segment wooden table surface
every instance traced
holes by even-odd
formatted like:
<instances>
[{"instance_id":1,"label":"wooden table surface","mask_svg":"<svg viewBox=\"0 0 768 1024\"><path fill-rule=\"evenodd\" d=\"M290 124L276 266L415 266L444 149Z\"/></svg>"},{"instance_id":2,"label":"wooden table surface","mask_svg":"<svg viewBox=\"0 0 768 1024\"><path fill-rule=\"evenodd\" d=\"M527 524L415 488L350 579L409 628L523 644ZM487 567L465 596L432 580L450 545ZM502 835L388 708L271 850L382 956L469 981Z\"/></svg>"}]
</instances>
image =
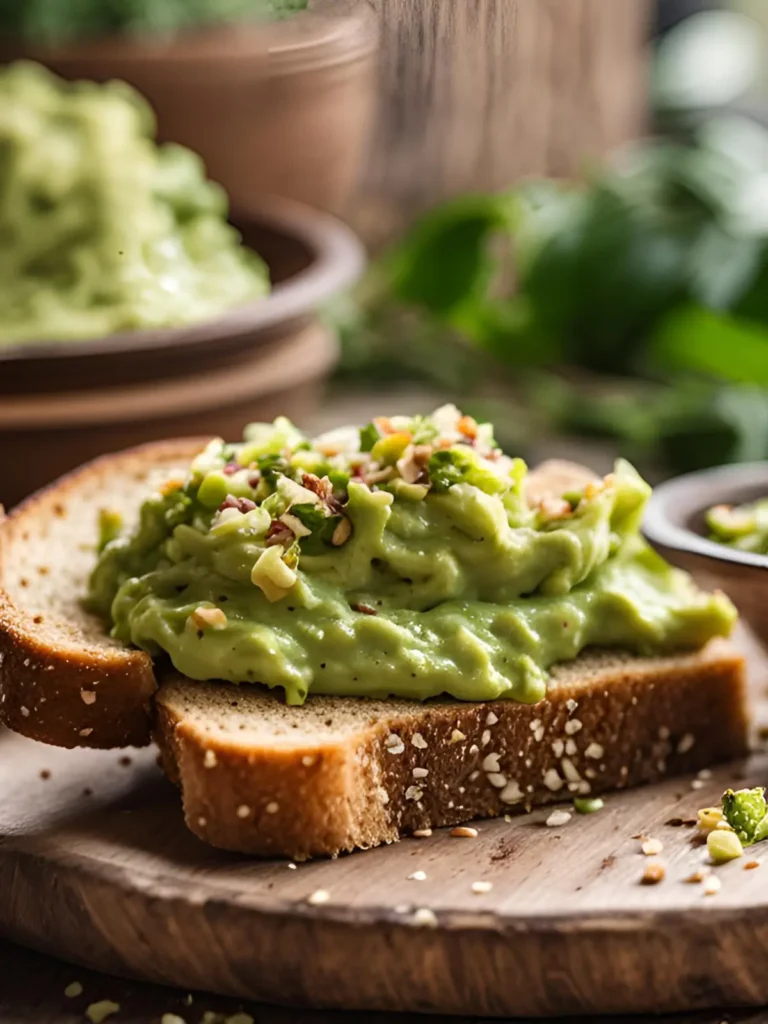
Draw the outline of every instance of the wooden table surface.
<instances>
[{"instance_id":1,"label":"wooden table surface","mask_svg":"<svg viewBox=\"0 0 768 1024\"><path fill-rule=\"evenodd\" d=\"M480 1018L436 1017L384 1014L319 1012L250 1005L244 1005L236 1000L194 993L190 1004L187 993L152 985L142 984L111 977L68 965L55 959L0 942L0 1023L5 1024L80 1024L87 1020L84 1011L90 1003L104 999L118 1003L121 1010L108 1020L117 1024L160 1024L163 1014L177 1014L188 1024L198 1024L206 1011L221 1014L221 1024L227 1016L244 1010L253 1017L255 1024L422 1024L474 1024ZM768 1010L734 1012L721 1011L648 1018L600 1018L600 1024L725 1024L767 1024ZM79 981L83 987L82 996L67 999L63 990L73 981ZM571 1018L559 1024L588 1024L584 1019ZM519 1017L513 1024L527 1024ZM235 1024L247 1024L240 1019ZM559 1023L551 1018L549 1024Z\"/></svg>"}]
</instances>

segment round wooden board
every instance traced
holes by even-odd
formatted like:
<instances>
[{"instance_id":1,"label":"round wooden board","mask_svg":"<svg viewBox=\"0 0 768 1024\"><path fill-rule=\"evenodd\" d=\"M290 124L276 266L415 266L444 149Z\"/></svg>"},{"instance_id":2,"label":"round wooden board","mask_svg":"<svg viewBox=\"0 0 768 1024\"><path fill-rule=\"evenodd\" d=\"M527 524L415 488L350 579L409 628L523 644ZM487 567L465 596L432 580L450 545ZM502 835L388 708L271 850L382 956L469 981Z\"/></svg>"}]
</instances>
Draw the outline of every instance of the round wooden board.
<instances>
[{"instance_id":1,"label":"round wooden board","mask_svg":"<svg viewBox=\"0 0 768 1024\"><path fill-rule=\"evenodd\" d=\"M130 754L56 750L4 733L0 747L0 935L97 970L270 1002L347 1009L417 1011L496 1016L633 1013L768 1003L768 979L763 958L768 947L768 859L758 870L744 870L746 858L717 869L723 888L713 897L683 880L706 859L695 828L671 822L695 818L698 807L716 802L727 784L754 785L768 781L768 756L758 753L749 763L717 767L708 780L680 779L608 798L601 813L573 819L561 829L544 826L549 810L514 819L480 823L477 839L457 839L443 833L337 859L288 867L286 862L257 862L208 848L184 829L177 793L161 776L150 750ZM662 840L666 879L657 886L639 884L645 861L637 837L641 832ZM753 648L749 655L756 693L765 690L765 665ZM416 908L431 908L437 927L416 926ZM321 888L331 894L328 903L312 904L307 898ZM491 893L474 894L474 881L492 882ZM416 871L427 872L425 881L408 878Z\"/></svg>"}]
</instances>

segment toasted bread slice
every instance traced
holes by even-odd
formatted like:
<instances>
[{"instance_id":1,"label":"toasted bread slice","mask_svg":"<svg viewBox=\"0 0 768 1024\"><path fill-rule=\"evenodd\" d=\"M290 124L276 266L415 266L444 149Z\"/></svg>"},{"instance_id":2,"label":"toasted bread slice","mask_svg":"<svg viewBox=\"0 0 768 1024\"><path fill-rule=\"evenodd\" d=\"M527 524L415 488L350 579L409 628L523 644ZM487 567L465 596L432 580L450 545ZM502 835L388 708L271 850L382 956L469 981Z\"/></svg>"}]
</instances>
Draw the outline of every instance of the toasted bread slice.
<instances>
[{"instance_id":1,"label":"toasted bread slice","mask_svg":"<svg viewBox=\"0 0 768 1024\"><path fill-rule=\"evenodd\" d=\"M119 510L128 524L135 518L143 498L178 467L181 474L207 439L184 439L147 445L93 461L26 500L0 523L0 717L13 729L34 739L65 747L87 746L105 748L147 744L150 740L150 702L157 685L150 657L110 639L102 622L85 611L81 603L95 558L98 511L105 506Z\"/></svg>"},{"instance_id":2,"label":"toasted bread slice","mask_svg":"<svg viewBox=\"0 0 768 1024\"><path fill-rule=\"evenodd\" d=\"M547 700L532 706L504 700L487 703L385 701L312 696L303 707L288 707L274 694L257 687L194 683L178 675L163 683L156 697L156 736L166 773L182 787L186 824L197 836L221 848L261 855L286 855L298 859L375 846L414 830L445 826L656 780L745 754L747 745L743 662L726 641L714 641L702 652L673 657L639 658L613 652L590 653L554 670Z\"/></svg>"},{"instance_id":3,"label":"toasted bread slice","mask_svg":"<svg viewBox=\"0 0 768 1024\"><path fill-rule=\"evenodd\" d=\"M743 660L726 641L716 641L700 652L672 657L638 658L619 652L588 653L554 671L547 700L530 707L511 701L475 703L311 697L303 707L287 707L279 695L256 686L195 682L170 672L158 685L151 659L108 638L103 624L82 610L81 600L95 556L96 517L100 507L117 508L130 523L145 495L177 468L182 471L205 440L193 439L150 445L97 460L28 500L0 524L0 713L10 728L56 745L109 747L147 743L152 719L165 770L182 788L187 824L198 836L219 847L262 855L325 856L394 840L403 832L458 823L552 801L645 782L744 754L747 745Z\"/></svg>"}]
</instances>

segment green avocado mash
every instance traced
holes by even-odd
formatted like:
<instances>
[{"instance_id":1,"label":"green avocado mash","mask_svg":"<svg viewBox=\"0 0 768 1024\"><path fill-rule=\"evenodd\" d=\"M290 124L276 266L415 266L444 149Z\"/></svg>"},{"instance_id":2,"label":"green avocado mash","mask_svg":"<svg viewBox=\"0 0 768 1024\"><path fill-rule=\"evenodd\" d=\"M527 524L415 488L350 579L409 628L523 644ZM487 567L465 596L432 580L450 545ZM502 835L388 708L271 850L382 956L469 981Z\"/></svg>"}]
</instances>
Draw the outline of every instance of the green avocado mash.
<instances>
[{"instance_id":1,"label":"green avocado mash","mask_svg":"<svg viewBox=\"0 0 768 1024\"><path fill-rule=\"evenodd\" d=\"M0 71L0 345L32 341L86 340L125 330L174 326L205 319L265 294L269 286L264 262L240 244L239 234L226 222L226 198L220 187L206 180L200 158L182 146L155 144L153 115L143 99L125 83L65 83L38 65L20 62Z\"/></svg>"},{"instance_id":2,"label":"green avocado mash","mask_svg":"<svg viewBox=\"0 0 768 1024\"><path fill-rule=\"evenodd\" d=\"M615 645L641 653L700 647L712 636L729 633L736 613L725 595L699 592L687 575L670 567L643 542L637 530L650 489L629 464L619 461L613 474L574 493L526 498L526 464L503 454L495 445L490 424L479 424L447 405L428 417L379 418L361 429L343 428L309 440L286 419L248 426L242 444L213 441L194 461L185 480L171 481L142 506L138 527L122 532L113 512L103 511L101 555L90 582L90 605L112 621L114 635L155 655L166 651L175 667L192 678L258 682L284 689L288 703L301 704L310 693L427 698L443 694L470 701L507 697L531 704L545 697L548 666L575 657L588 645Z\"/></svg>"},{"instance_id":3,"label":"green avocado mash","mask_svg":"<svg viewBox=\"0 0 768 1024\"><path fill-rule=\"evenodd\" d=\"M706 523L710 531L710 539L746 552L758 554L768 554L768 497L753 503L735 507L727 505L714 506L706 513Z\"/></svg>"}]
</instances>

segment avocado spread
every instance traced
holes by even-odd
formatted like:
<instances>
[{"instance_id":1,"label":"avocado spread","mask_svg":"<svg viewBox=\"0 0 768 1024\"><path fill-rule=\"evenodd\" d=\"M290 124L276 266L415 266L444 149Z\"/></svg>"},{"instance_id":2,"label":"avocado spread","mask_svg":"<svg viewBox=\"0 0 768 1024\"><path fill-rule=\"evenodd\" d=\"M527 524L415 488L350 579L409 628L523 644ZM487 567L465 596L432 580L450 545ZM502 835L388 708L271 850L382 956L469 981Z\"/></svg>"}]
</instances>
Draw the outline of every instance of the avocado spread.
<instances>
[{"instance_id":1,"label":"avocado spread","mask_svg":"<svg viewBox=\"0 0 768 1024\"><path fill-rule=\"evenodd\" d=\"M227 201L222 188L206 180L201 159L180 145L156 145L152 112L140 95L124 83L64 82L38 65L21 62L0 71L0 344L91 339L124 330L176 326L209 318L240 304L263 296L269 289L266 269L259 257L241 245L239 235L226 221Z\"/></svg>"},{"instance_id":2,"label":"avocado spread","mask_svg":"<svg viewBox=\"0 0 768 1024\"><path fill-rule=\"evenodd\" d=\"M719 505L712 507L706 514L706 523L710 531L710 539L743 551L758 554L768 554L768 498L763 498L752 503L739 506Z\"/></svg>"},{"instance_id":3,"label":"avocado spread","mask_svg":"<svg viewBox=\"0 0 768 1024\"><path fill-rule=\"evenodd\" d=\"M463 700L509 698L532 704L546 696L547 669L592 645L617 646L643 654L698 647L731 629L736 613L725 595L701 593L687 575L670 567L645 544L637 530L650 489L629 464L620 460L612 474L567 494L526 495L526 464L499 451L491 429L447 405L430 416L378 418L361 429L343 428L309 440L286 419L247 427L243 443L212 442L193 462L185 479L172 480L142 505L138 526L124 531L114 510L103 510L101 553L90 582L90 606L111 620L113 635L156 656L165 651L176 668L192 678L258 682L284 689L288 703L301 704L310 693L427 699L444 693Z\"/></svg>"}]
</instances>

